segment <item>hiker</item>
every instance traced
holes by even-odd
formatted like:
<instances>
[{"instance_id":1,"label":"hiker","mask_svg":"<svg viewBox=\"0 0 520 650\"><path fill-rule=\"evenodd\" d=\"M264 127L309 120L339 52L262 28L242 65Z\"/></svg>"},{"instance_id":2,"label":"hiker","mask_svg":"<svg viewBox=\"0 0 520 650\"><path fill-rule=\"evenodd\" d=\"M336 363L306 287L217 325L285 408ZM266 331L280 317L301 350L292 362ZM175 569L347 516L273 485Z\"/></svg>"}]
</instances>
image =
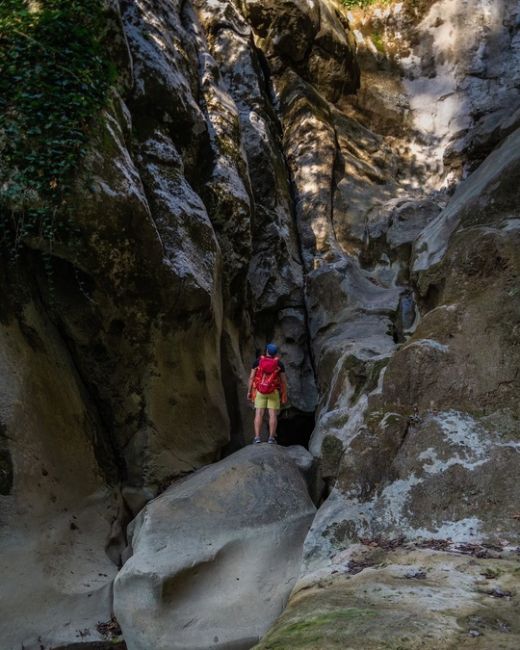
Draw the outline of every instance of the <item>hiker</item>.
<instances>
[{"instance_id":1,"label":"hiker","mask_svg":"<svg viewBox=\"0 0 520 650\"><path fill-rule=\"evenodd\" d=\"M256 410L254 422L255 443L261 443L261 431L264 414L267 408L269 415L269 444L276 444L276 437L278 414L280 403L287 404L287 384L284 366L277 355L278 349L274 343L269 343L265 349L266 354L259 357L253 364L248 383L248 400L253 401Z\"/></svg>"}]
</instances>

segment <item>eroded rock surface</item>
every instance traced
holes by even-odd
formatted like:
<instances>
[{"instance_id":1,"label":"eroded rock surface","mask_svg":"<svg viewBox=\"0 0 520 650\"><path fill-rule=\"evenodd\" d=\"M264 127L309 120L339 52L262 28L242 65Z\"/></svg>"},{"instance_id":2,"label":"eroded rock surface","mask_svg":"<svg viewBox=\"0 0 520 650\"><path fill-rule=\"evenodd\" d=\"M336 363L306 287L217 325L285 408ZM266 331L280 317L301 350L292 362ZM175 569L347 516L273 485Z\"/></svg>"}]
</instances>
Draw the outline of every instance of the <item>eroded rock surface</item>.
<instances>
[{"instance_id":1,"label":"eroded rock surface","mask_svg":"<svg viewBox=\"0 0 520 650\"><path fill-rule=\"evenodd\" d=\"M436 650L440 648L472 650L493 648L511 650L519 646L520 632L515 611L518 604L516 571L519 566L514 555L501 559L476 559L464 554L412 548L401 548L390 551L354 544L319 582L314 580L293 595L290 605L268 635L256 646L256 650L289 650L303 648L310 650L353 648L367 650L390 650L396 648Z\"/></svg>"},{"instance_id":2,"label":"eroded rock surface","mask_svg":"<svg viewBox=\"0 0 520 650\"><path fill-rule=\"evenodd\" d=\"M298 574L303 542L315 513L315 509L300 471L285 448L254 444L176 483L144 509L131 525L130 542L133 554L119 574L115 583L115 610L129 650L169 649L248 648L255 644L283 609Z\"/></svg>"},{"instance_id":3,"label":"eroded rock surface","mask_svg":"<svg viewBox=\"0 0 520 650\"><path fill-rule=\"evenodd\" d=\"M106 110L98 122L71 201L77 241L54 241L52 288L34 248L39 242L29 240L18 269L5 269L7 284L2 291L2 333L6 338L5 387L0 414L0 484L6 585L16 584L0 645L9 650L38 641L52 647L102 642L95 626L112 616L111 581L119 566L125 524L166 482L219 458L227 445L242 446L251 434L252 416L246 402L246 383L255 348L276 337L286 358L294 413L312 415L317 398L307 341L301 265L291 211L290 185L279 144L278 126L255 48L247 35L248 25L235 7L245 35L223 28L218 42L220 16L213 6L155 1L110 3L111 49L120 74ZM55 555L68 556L62 568L48 568ZM29 606L20 606L33 596L37 613L26 617ZM225 60L222 51L241 53L241 61ZM49 537L41 549L42 528ZM100 575L90 580L96 566Z\"/></svg>"},{"instance_id":4,"label":"eroded rock surface","mask_svg":"<svg viewBox=\"0 0 520 650\"><path fill-rule=\"evenodd\" d=\"M389 648L439 647L440 639L426 630L413 631L414 603L402 599L407 634L394 630L388 610L334 612L333 600L349 599L350 583L332 586L344 554L361 539L376 546L405 538L472 545L493 544L498 549L516 549L520 531L514 511L518 496L510 471L516 472L519 437L517 351L514 340L518 319L517 215L520 206L511 188L518 183L518 149L513 117L507 129L497 126L493 152L468 146L474 134L477 139L477 105L491 125L502 123L500 102L479 92L482 80L464 78L480 50L483 78L499 63L493 43L506 41L515 52L515 31L506 28L518 13L518 4L476 8L472 19L462 26L454 3L438 2L415 18L406 5L376 9L350 17L360 49L361 91L353 100L345 96L336 107L326 103L291 73L280 76L278 88L288 88L287 101L281 104L283 125L293 136L286 141L298 199L297 215L307 276L307 304L316 372L321 394L310 449L319 460L322 478L332 487L330 494L320 508L306 540L302 571L286 615L260 648L334 647L334 629L345 628L338 647ZM519 639L507 624L499 640L484 639L482 630L458 632L458 613L445 628L445 647L515 646ZM518 104L513 73L500 80L500 95L513 116ZM366 573L359 595L378 589L376 573ZM460 182L453 196L443 190L471 168L476 171ZM418 36L431 27L440 30L432 41L420 41ZM443 82L454 89L456 97L437 97ZM440 38L456 25L464 40ZM313 148L305 127L321 134ZM433 52L429 72L423 55L425 46ZM314 610L318 611L315 627L304 624ZM463 596L469 612L481 606ZM510 584L515 594L514 568L508 567ZM496 29L480 30L487 19ZM472 106L470 115L456 108ZM414 128L417 140L407 139ZM387 641L382 630L391 629Z\"/></svg>"},{"instance_id":5,"label":"eroded rock surface","mask_svg":"<svg viewBox=\"0 0 520 650\"><path fill-rule=\"evenodd\" d=\"M413 334L388 361L380 388L367 399L365 417L353 429L346 425L341 436L345 451L338 465L338 479L333 494L320 510L309 544L309 555L317 552L312 542L321 547L320 536L340 541L336 531L341 527L346 543L360 537L433 537L464 541L519 543L520 528L513 516L518 498L510 472L518 472L519 416L516 395L520 389L517 367L519 362L514 333L520 320L520 302L514 299L519 272L517 219L511 219L518 205L514 186L519 179L517 135L516 131L462 184L437 219L443 225L454 213L453 235L445 238L447 250L439 262L417 272L418 293L425 301L434 300ZM418 257L421 253L423 233L415 243ZM347 419L353 416L352 410L346 412Z\"/></svg>"},{"instance_id":6,"label":"eroded rock surface","mask_svg":"<svg viewBox=\"0 0 520 650\"><path fill-rule=\"evenodd\" d=\"M0 636L2 649L10 650L64 647L87 638L92 642L104 641L96 628L97 622L110 620L112 613L112 582L116 574L122 539L119 523L124 505L118 490L106 487L96 458L94 442L99 434L99 425L89 408L81 383L60 338L46 315L33 306L25 309L18 322L12 319L0 329L0 355L2 372L0 400L2 460L0 539L0 570L2 574Z\"/></svg>"},{"instance_id":7,"label":"eroded rock surface","mask_svg":"<svg viewBox=\"0 0 520 650\"><path fill-rule=\"evenodd\" d=\"M518 313L518 1L399 2L348 11L340 1L127 0L110 3L111 51L120 73L71 196L78 242L54 241L52 288L39 260L37 240L27 241L18 269L6 268L1 320L4 387L0 408L1 555L7 583L15 586L1 634L2 649L61 647L105 643L96 625L112 616L111 583L120 563L126 522L166 485L240 447L251 438L251 414L244 395L254 351L273 338L280 344L289 379L288 423L317 422L307 453L293 450L318 502L325 485L324 501L305 540L302 567L296 558L313 510L299 473L279 448L242 451L242 470L232 470L230 458L175 485L135 519L132 556L119 579L119 611L130 648L167 647L173 631L181 647L251 647L280 611L299 570L299 580L287 612L262 647L334 647L336 628L343 647L364 648L517 647L517 629L510 615L516 592L514 559L496 557L496 567L458 561L456 545L471 545L480 554L488 543L506 553L519 542L516 482L519 436ZM233 635L226 622L233 619L214 584L241 598L244 626ZM254 483L279 496L281 506L266 507L256 492L235 493L230 475L241 472L245 491ZM505 576L493 588L512 595L480 593L479 570ZM294 541L280 534L295 498L298 502ZM260 614L248 605L260 582L271 599ZM225 512L203 485L222 480ZM273 485L261 483L252 453L275 477ZM288 544L286 562L267 550L280 539ZM248 493L256 528L239 517ZM273 588L260 578L286 572L287 583ZM163 543L174 551L153 560L148 546ZM227 514L238 521L240 535L217 524ZM287 493L274 466L284 469L297 491ZM482 610L503 597L495 624ZM169 535L181 521L194 543ZM180 497L195 484L200 506ZM204 600L205 619L192 614L193 602ZM422 539L439 545L433 553L417 546ZM203 546L209 530L218 552ZM153 583L153 561L159 561L160 581ZM401 590L416 579L422 590ZM404 568L428 578L403 577ZM440 605L431 614L427 599Z\"/></svg>"}]
</instances>

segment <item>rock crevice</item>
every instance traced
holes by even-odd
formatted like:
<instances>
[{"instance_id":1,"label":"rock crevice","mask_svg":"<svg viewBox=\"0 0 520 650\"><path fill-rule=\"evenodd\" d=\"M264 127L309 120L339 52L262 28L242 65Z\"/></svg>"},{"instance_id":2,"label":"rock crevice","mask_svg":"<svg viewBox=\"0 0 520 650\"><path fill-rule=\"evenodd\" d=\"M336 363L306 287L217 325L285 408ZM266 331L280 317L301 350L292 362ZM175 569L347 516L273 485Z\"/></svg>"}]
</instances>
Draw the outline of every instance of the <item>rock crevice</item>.
<instances>
[{"instance_id":1,"label":"rock crevice","mask_svg":"<svg viewBox=\"0 0 520 650\"><path fill-rule=\"evenodd\" d=\"M95 624L112 618L112 587L129 516L132 542L116 584L116 606L130 650L177 647L342 647L476 647L466 627L509 648L518 647L518 632L508 607L516 597L512 550L518 543L517 486L506 478L515 474L518 446L518 142L518 2L392 2L349 10L338 0L137 0L110 1L111 55L120 71L78 174L70 200L78 241L55 239L53 286L35 257L36 240L27 240L1 291L0 497L2 574L13 591L0 632L2 649L104 646L107 641ZM271 338L279 344L289 377L290 405L280 423L280 440L307 442L311 453L251 446L252 418L245 392L254 355ZM491 629L482 614L489 596L476 575L490 570L489 558L505 568L489 590L511 591L511 600L492 609L508 631ZM421 608L430 596L441 615L422 615L401 585L416 585ZM224 585L245 616L235 630L218 585ZM262 616L243 605L260 584ZM317 513L291 457L297 460L310 482ZM282 610L293 588L287 611L263 641L259 641ZM462 566L456 558L471 552L481 564ZM19 621L26 602L34 603L35 616ZM442 575L456 572L460 587Z\"/></svg>"}]
</instances>

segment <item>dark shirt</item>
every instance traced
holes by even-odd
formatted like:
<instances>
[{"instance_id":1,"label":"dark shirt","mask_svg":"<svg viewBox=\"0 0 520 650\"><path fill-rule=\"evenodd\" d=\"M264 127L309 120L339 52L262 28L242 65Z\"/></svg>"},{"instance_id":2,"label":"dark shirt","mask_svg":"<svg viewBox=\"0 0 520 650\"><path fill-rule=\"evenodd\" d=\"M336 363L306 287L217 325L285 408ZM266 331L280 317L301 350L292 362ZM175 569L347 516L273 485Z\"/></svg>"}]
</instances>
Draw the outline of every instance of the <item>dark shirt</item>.
<instances>
[{"instance_id":1,"label":"dark shirt","mask_svg":"<svg viewBox=\"0 0 520 650\"><path fill-rule=\"evenodd\" d=\"M280 371L283 373L285 373L285 368L283 363L279 360L278 359L279 368L280 366ZM252 366L252 369L256 369L259 365L259 364L260 358L256 359Z\"/></svg>"}]
</instances>

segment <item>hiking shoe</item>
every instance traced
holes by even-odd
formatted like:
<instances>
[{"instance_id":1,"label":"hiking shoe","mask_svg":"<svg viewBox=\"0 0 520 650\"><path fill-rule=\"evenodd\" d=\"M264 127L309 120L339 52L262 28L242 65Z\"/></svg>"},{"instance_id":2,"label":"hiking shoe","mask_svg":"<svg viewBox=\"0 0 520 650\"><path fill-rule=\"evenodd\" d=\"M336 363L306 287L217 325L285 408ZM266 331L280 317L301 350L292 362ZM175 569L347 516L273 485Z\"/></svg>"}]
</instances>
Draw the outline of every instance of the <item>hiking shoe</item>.
<instances>
[{"instance_id":1,"label":"hiking shoe","mask_svg":"<svg viewBox=\"0 0 520 650\"><path fill-rule=\"evenodd\" d=\"M268 444L277 444L276 438L270 437L268 440Z\"/></svg>"},{"instance_id":2,"label":"hiking shoe","mask_svg":"<svg viewBox=\"0 0 520 650\"><path fill-rule=\"evenodd\" d=\"M254 444L260 444L261 442L261 438L256 438L255 436L254 440Z\"/></svg>"}]
</instances>

